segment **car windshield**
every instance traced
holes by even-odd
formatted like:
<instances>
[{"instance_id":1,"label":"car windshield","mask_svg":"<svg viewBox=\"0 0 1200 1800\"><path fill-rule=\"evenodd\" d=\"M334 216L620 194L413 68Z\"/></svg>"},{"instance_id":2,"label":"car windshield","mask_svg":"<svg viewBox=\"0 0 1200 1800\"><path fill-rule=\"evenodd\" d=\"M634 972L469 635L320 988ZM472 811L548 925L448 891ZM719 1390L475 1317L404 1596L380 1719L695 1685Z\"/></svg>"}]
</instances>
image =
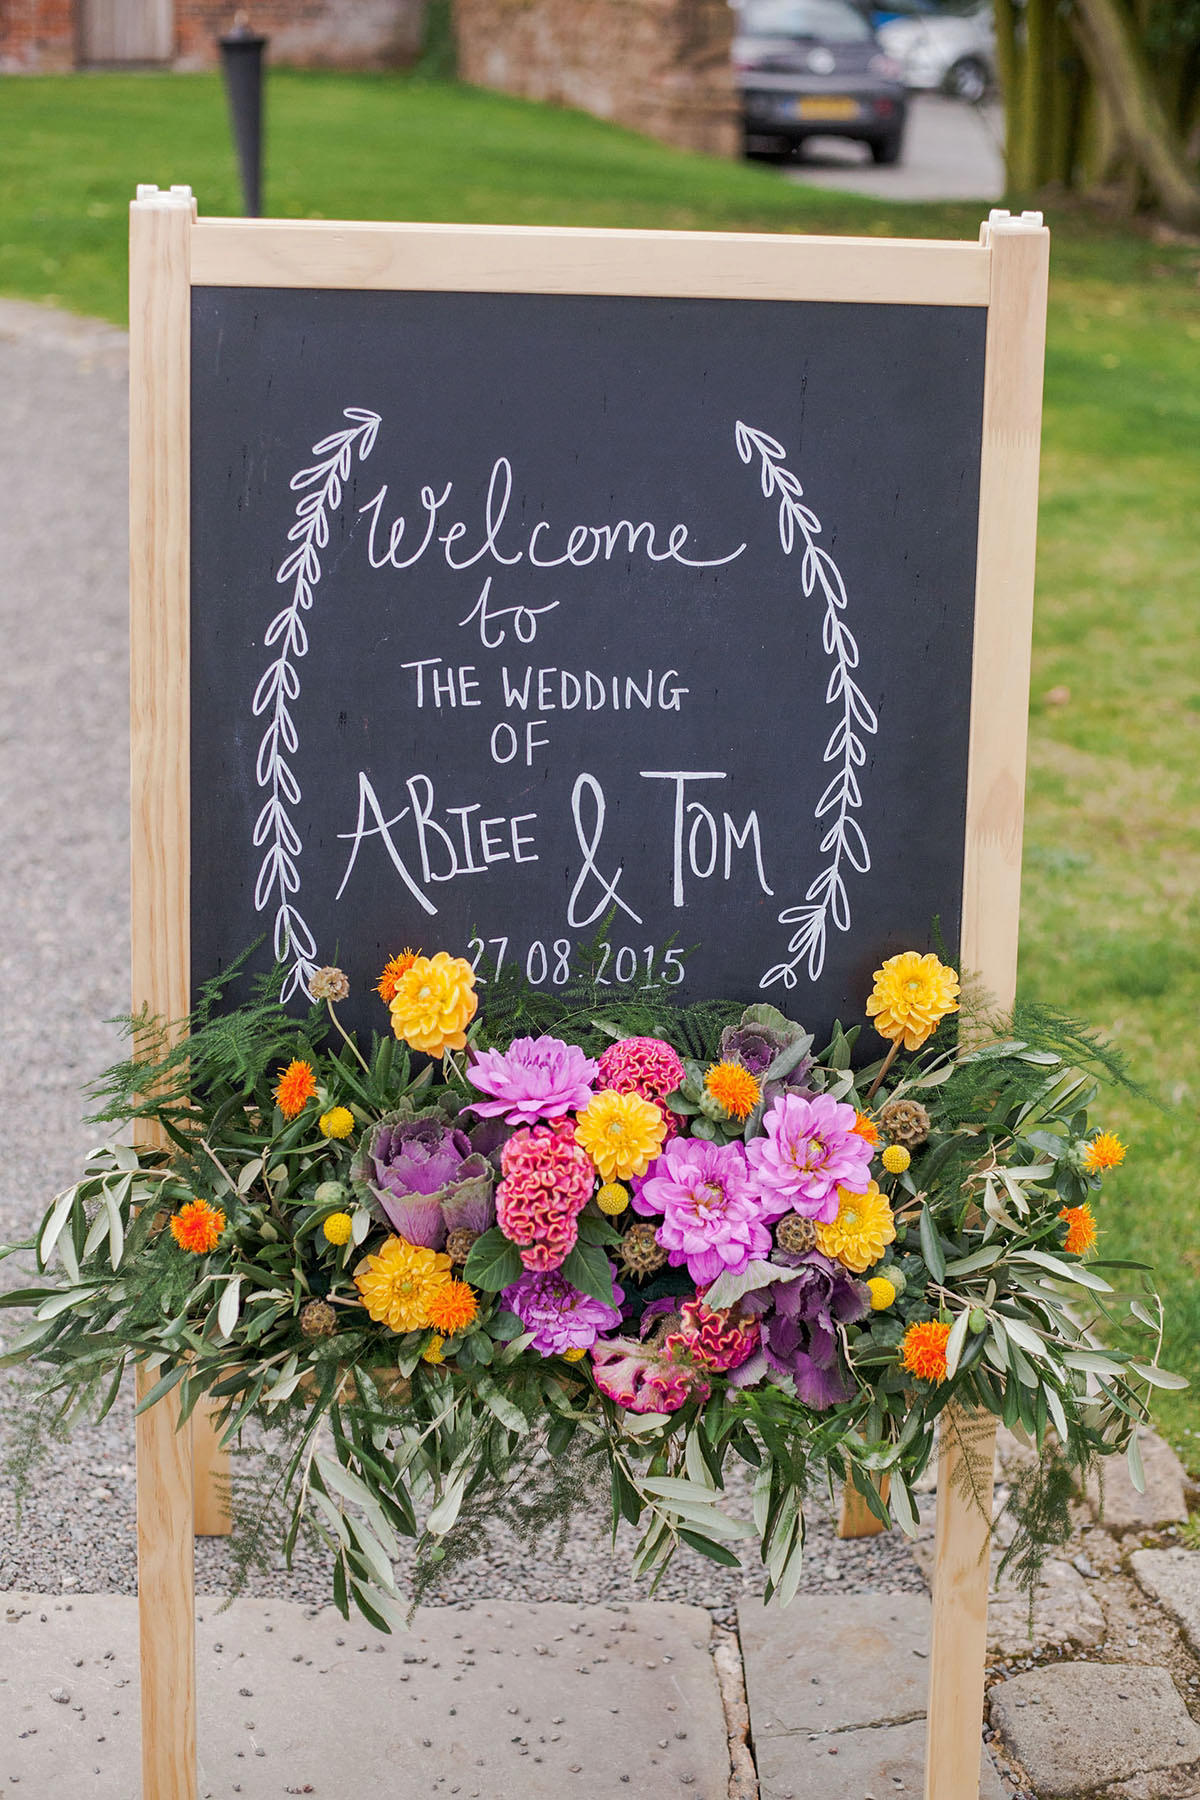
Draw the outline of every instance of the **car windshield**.
<instances>
[{"instance_id":1,"label":"car windshield","mask_svg":"<svg viewBox=\"0 0 1200 1800\"><path fill-rule=\"evenodd\" d=\"M740 32L748 36L814 39L837 43L861 42L871 37L869 27L859 13L843 0L749 0L740 14Z\"/></svg>"}]
</instances>

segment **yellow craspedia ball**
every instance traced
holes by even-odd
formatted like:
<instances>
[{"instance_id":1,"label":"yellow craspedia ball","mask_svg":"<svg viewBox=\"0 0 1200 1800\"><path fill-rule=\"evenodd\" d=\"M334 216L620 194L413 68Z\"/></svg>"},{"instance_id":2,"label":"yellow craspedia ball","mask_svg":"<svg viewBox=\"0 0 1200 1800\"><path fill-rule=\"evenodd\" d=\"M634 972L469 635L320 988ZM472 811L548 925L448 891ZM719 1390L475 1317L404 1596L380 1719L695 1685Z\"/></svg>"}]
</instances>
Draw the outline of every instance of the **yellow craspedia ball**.
<instances>
[{"instance_id":1,"label":"yellow craspedia ball","mask_svg":"<svg viewBox=\"0 0 1200 1800\"><path fill-rule=\"evenodd\" d=\"M596 1197L597 1204L602 1212L610 1216L617 1216L626 1209L629 1201L629 1192L621 1183L613 1181L604 1184L599 1190Z\"/></svg>"},{"instance_id":2,"label":"yellow craspedia ball","mask_svg":"<svg viewBox=\"0 0 1200 1800\"><path fill-rule=\"evenodd\" d=\"M907 1170L911 1162L911 1156L909 1150L900 1144L889 1144L882 1152L881 1159L884 1169L892 1174L900 1174Z\"/></svg>"},{"instance_id":3,"label":"yellow craspedia ball","mask_svg":"<svg viewBox=\"0 0 1200 1800\"><path fill-rule=\"evenodd\" d=\"M422 1360L431 1365L441 1365L444 1360L444 1337L435 1334L422 1353Z\"/></svg>"},{"instance_id":4,"label":"yellow craspedia ball","mask_svg":"<svg viewBox=\"0 0 1200 1800\"><path fill-rule=\"evenodd\" d=\"M573 1363L582 1360L586 1354L586 1348L581 1346L575 1346L568 1349L562 1353L563 1360Z\"/></svg>"},{"instance_id":5,"label":"yellow craspedia ball","mask_svg":"<svg viewBox=\"0 0 1200 1800\"><path fill-rule=\"evenodd\" d=\"M355 1123L353 1114L348 1108L339 1105L322 1114L319 1120L319 1129L322 1135L328 1139L345 1139L353 1132Z\"/></svg>"},{"instance_id":6,"label":"yellow craspedia ball","mask_svg":"<svg viewBox=\"0 0 1200 1800\"><path fill-rule=\"evenodd\" d=\"M351 1216L343 1212L334 1212L324 1220L322 1228L324 1236L330 1244L340 1247L346 1244L351 1238L353 1226Z\"/></svg>"},{"instance_id":7,"label":"yellow craspedia ball","mask_svg":"<svg viewBox=\"0 0 1200 1800\"><path fill-rule=\"evenodd\" d=\"M869 1280L867 1284L869 1290L872 1310L880 1311L889 1308L894 1302L897 1296L897 1291L891 1280L885 1277L879 1276Z\"/></svg>"}]
</instances>

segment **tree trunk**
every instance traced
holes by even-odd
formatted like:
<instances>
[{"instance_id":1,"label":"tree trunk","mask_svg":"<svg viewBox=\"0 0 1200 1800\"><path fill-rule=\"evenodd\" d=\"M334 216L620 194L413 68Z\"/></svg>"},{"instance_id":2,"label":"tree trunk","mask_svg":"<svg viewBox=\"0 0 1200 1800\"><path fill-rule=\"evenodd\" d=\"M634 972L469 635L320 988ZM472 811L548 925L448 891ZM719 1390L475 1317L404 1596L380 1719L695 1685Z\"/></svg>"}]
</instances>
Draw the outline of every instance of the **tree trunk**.
<instances>
[{"instance_id":1,"label":"tree trunk","mask_svg":"<svg viewBox=\"0 0 1200 1800\"><path fill-rule=\"evenodd\" d=\"M1132 161L1141 174L1157 207L1171 223L1186 230L1200 226L1200 186L1193 178L1176 143L1143 54L1115 0L1076 0L1072 19L1095 86L1103 93Z\"/></svg>"}]
</instances>

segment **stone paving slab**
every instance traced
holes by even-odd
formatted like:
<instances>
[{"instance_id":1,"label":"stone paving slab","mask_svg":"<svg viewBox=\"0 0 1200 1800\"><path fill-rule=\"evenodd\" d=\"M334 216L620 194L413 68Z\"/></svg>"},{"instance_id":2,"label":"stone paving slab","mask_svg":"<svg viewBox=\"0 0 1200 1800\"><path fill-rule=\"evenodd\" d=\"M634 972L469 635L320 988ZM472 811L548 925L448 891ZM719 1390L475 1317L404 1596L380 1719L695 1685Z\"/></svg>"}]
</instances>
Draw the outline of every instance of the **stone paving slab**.
<instances>
[{"instance_id":1,"label":"stone paving slab","mask_svg":"<svg viewBox=\"0 0 1200 1800\"><path fill-rule=\"evenodd\" d=\"M739 1625L761 1800L891 1800L894 1795L922 1793L931 1606L925 1596L862 1594L798 1599L786 1610L744 1600L739 1607ZM1000 1800L1004 1790L990 1757L982 1753L980 1793L984 1800Z\"/></svg>"},{"instance_id":2,"label":"stone paving slab","mask_svg":"<svg viewBox=\"0 0 1200 1800\"><path fill-rule=\"evenodd\" d=\"M1188 1515L1185 1493L1186 1471L1171 1446L1145 1425L1137 1429L1146 1482L1144 1494L1134 1488L1125 1456L1104 1457L1088 1481L1085 1497L1093 1512L1110 1532L1119 1535L1129 1531L1148 1530L1185 1521Z\"/></svg>"},{"instance_id":3,"label":"stone paving slab","mask_svg":"<svg viewBox=\"0 0 1200 1800\"><path fill-rule=\"evenodd\" d=\"M1170 1773L1200 1762L1200 1727L1190 1717L1167 1668L1078 1662L1058 1664L1025 1673L993 1687L989 1695L991 1721L1043 1800L1075 1800L1130 1779L1161 1774L1162 1780L1148 1783L1148 1793L1166 1796Z\"/></svg>"},{"instance_id":4,"label":"stone paving slab","mask_svg":"<svg viewBox=\"0 0 1200 1800\"><path fill-rule=\"evenodd\" d=\"M1193 1649L1200 1651L1200 1554L1181 1548L1163 1550L1140 1550L1131 1555L1130 1566L1139 1585L1148 1596L1161 1604L1179 1624Z\"/></svg>"},{"instance_id":5,"label":"stone paving slab","mask_svg":"<svg viewBox=\"0 0 1200 1800\"><path fill-rule=\"evenodd\" d=\"M343 1800L462 1796L462 1800L665 1800L726 1800L729 1770L725 1720L710 1650L711 1621L698 1607L643 1602L619 1608L486 1602L463 1608L421 1608L410 1633L384 1637L362 1624L286 1602L240 1600L222 1614L211 1601L198 1604L199 1792L207 1800L266 1800L293 1793ZM0 1626L0 1792L24 1792L33 1800L130 1800L138 1793L139 1721L136 1602L118 1595L65 1598L7 1594Z\"/></svg>"}]
</instances>

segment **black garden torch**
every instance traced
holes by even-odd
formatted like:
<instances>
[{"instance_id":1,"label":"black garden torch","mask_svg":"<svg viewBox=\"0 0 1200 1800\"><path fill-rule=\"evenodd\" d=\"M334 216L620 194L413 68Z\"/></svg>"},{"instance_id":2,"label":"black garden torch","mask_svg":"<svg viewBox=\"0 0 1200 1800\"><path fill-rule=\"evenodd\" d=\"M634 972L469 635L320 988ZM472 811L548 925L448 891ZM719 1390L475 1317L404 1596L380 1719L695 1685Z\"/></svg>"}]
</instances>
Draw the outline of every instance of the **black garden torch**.
<instances>
[{"instance_id":1,"label":"black garden torch","mask_svg":"<svg viewBox=\"0 0 1200 1800\"><path fill-rule=\"evenodd\" d=\"M221 63L241 177L245 216L261 217L262 122L263 58L268 38L251 30L246 12L237 12L232 30L219 38Z\"/></svg>"}]
</instances>

